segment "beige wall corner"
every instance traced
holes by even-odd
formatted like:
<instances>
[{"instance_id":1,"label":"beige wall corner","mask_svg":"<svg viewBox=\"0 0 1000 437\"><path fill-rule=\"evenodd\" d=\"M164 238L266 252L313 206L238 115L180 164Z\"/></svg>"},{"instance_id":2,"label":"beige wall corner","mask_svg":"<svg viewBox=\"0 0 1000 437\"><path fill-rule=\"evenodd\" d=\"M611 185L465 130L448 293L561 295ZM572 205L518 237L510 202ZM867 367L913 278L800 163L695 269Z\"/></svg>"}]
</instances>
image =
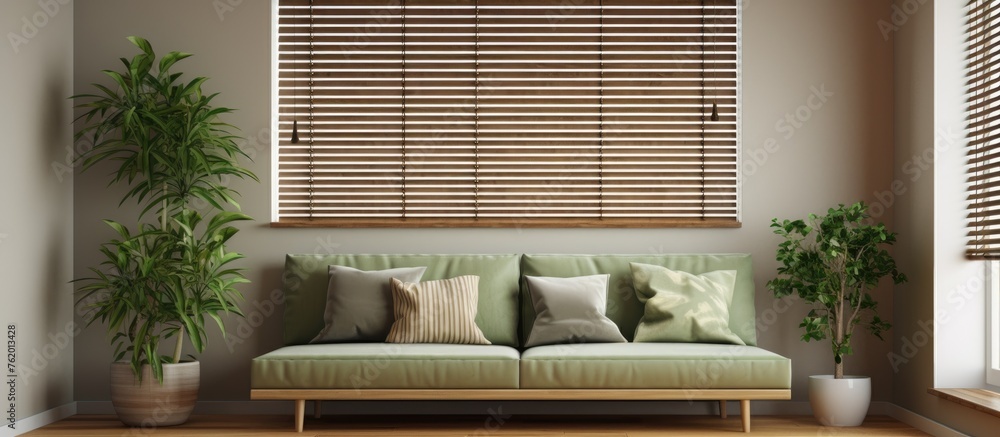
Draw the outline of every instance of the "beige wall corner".
<instances>
[{"instance_id":1,"label":"beige wall corner","mask_svg":"<svg viewBox=\"0 0 1000 437\"><path fill-rule=\"evenodd\" d=\"M53 411L61 411L73 402L73 366L74 340L72 280L73 210L73 171L66 159L72 143L72 110L66 98L72 94L73 54L73 4L67 1L9 0L0 3L0 30L5 44L0 44L0 128L3 136L3 157L0 161L0 275L3 285L0 289L0 320L9 346L14 342L17 376L11 389L8 369L3 368L3 426L7 431L10 403L8 395L14 390L17 427L30 425L32 417Z\"/></svg>"}]
</instances>

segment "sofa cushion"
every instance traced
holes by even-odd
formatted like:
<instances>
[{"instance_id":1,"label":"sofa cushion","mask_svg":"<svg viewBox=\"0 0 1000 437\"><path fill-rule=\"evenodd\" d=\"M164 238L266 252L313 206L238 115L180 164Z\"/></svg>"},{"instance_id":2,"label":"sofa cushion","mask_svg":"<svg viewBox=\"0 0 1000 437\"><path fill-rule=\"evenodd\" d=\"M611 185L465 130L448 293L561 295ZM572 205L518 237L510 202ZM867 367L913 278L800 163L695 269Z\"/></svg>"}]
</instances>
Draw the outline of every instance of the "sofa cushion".
<instances>
[{"instance_id":1,"label":"sofa cushion","mask_svg":"<svg viewBox=\"0 0 1000 437\"><path fill-rule=\"evenodd\" d=\"M510 347L489 345L354 343L287 346L252 360L251 385L252 389L518 389L518 351Z\"/></svg>"},{"instance_id":2,"label":"sofa cushion","mask_svg":"<svg viewBox=\"0 0 1000 437\"><path fill-rule=\"evenodd\" d=\"M634 342L689 342L746 344L729 329L729 315L736 275L735 270L718 270L698 275L657 266L639 263L631 263L634 285L639 301L644 303L644 313L635 332Z\"/></svg>"},{"instance_id":3,"label":"sofa cushion","mask_svg":"<svg viewBox=\"0 0 1000 437\"><path fill-rule=\"evenodd\" d=\"M521 257L521 275L564 277L610 274L607 316L618 325L622 334L631 341L638 323L643 313L643 306L637 299L632 282L632 274L629 263L634 262L661 266L694 274L700 274L716 270L737 270L737 275L729 319L729 328L748 345L756 345L756 329L753 274L750 254L680 254L658 255L534 255L526 254ZM529 337L535 314L529 295L523 295L522 300L522 322L523 338Z\"/></svg>"},{"instance_id":4,"label":"sofa cushion","mask_svg":"<svg viewBox=\"0 0 1000 437\"><path fill-rule=\"evenodd\" d=\"M466 275L448 279L417 283L403 282L395 278L391 281L394 321L385 341L392 343L432 343L455 344L490 344L475 323L477 305L479 276Z\"/></svg>"},{"instance_id":5,"label":"sofa cushion","mask_svg":"<svg viewBox=\"0 0 1000 437\"><path fill-rule=\"evenodd\" d=\"M525 347L552 344L594 342L626 342L615 324L605 316L609 275L592 275L572 278L561 278L526 276L525 281L537 316L530 335L525 342Z\"/></svg>"},{"instance_id":6,"label":"sofa cushion","mask_svg":"<svg viewBox=\"0 0 1000 437\"><path fill-rule=\"evenodd\" d=\"M519 309L518 301L520 270L519 265L520 255L365 255L349 254L311 255L287 255L283 275L285 298L284 327L284 344L289 345L306 344L324 328L323 316L328 282L328 266L333 265L346 266L362 270L383 270L393 268L427 266L421 281L444 279L465 275L475 275L480 277L478 307L476 323L488 340L497 345L519 346L518 331Z\"/></svg>"},{"instance_id":7,"label":"sofa cushion","mask_svg":"<svg viewBox=\"0 0 1000 437\"><path fill-rule=\"evenodd\" d=\"M523 351L520 363L520 389L681 389L688 390L711 389L787 389L791 387L791 363L789 359L757 347L736 345L689 343L606 343L602 344L575 344L540 346Z\"/></svg>"},{"instance_id":8,"label":"sofa cushion","mask_svg":"<svg viewBox=\"0 0 1000 437\"><path fill-rule=\"evenodd\" d=\"M329 266L329 282L324 317L325 326L310 343L347 342L379 342L384 341L393 323L393 309L390 288L390 279L395 278L408 282L418 282L426 268L421 266L373 271L364 271L344 266Z\"/></svg>"}]
</instances>

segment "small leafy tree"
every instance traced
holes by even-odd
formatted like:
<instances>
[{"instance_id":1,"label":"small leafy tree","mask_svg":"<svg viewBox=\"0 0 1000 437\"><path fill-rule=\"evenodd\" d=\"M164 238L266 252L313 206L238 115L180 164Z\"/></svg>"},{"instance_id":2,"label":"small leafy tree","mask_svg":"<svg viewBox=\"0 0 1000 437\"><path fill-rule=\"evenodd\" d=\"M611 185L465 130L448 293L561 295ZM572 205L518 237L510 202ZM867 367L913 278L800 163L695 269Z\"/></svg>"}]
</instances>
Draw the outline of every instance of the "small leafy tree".
<instances>
[{"instance_id":1,"label":"small leafy tree","mask_svg":"<svg viewBox=\"0 0 1000 437\"><path fill-rule=\"evenodd\" d=\"M777 249L777 260L782 264L778 269L778 277L768 282L767 287L779 298L793 294L814 305L800 325L805 331L801 338L804 341L830 339L835 362L835 378L844 378L843 358L853 353L849 342L856 326L862 325L881 340L883 332L890 328L890 324L877 315L877 303L869 293L883 277L890 276L895 285L906 281L905 275L898 271L895 261L885 247L894 244L897 234L887 230L884 224L869 224L868 206L861 202L849 206L840 205L827 211L825 216L810 214L807 220L772 220L771 229L783 238Z\"/></svg>"},{"instance_id":2,"label":"small leafy tree","mask_svg":"<svg viewBox=\"0 0 1000 437\"><path fill-rule=\"evenodd\" d=\"M134 233L125 224L104 220L117 233L114 239L102 245L103 263L91 269L93 276L81 279L80 302L88 302L90 322L100 321L106 325L114 347L116 362L127 357L135 374L141 378L143 365L151 365L153 375L162 383L162 363L179 363L185 338L189 339L197 352L203 352L207 342L206 320L213 320L224 335L223 313L242 315L236 303L243 298L235 286L248 280L230 264L243 256L226 248L226 243L239 231L232 223L252 219L239 211L236 193L225 182L229 178L258 180L254 174L239 164L239 158L249 158L237 145L231 127L218 119L232 109L211 106L216 94L206 95L201 90L206 78L199 77L186 81L170 68L191 54L170 51L158 59L149 42L139 37L128 38L141 52L130 59L122 58L123 71L104 70L113 85L92 84L98 92L73 96L84 113L78 118L84 125L76 134L76 140L87 136L95 146L79 157L85 171L102 162L115 164L109 184L123 184L128 188L120 203L133 202L141 208ZM160 340L174 340L173 354L159 355ZM156 219L143 220L146 214L156 212Z\"/></svg>"}]
</instances>

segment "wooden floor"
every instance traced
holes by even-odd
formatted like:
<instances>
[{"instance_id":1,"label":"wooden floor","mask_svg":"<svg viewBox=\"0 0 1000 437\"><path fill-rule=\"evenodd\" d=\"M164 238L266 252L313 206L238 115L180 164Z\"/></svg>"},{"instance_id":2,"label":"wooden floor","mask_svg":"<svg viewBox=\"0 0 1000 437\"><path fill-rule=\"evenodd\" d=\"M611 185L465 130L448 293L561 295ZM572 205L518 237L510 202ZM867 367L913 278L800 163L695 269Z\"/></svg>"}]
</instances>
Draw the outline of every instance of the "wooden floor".
<instances>
[{"instance_id":1,"label":"wooden floor","mask_svg":"<svg viewBox=\"0 0 1000 437\"><path fill-rule=\"evenodd\" d=\"M669 435L684 436L731 436L742 435L739 417L679 416L637 417L519 416L506 419L499 427L494 419L472 416L368 416L348 418L334 416L317 419L306 418L306 431L300 434L292 432L292 416L195 416L186 425L157 429L127 429L112 416L93 416L79 415L23 435L32 437L53 436L191 436L250 436L295 435L306 437L334 436L397 437L465 437L488 436L521 437L577 436L588 437L648 437ZM923 436L928 435L889 417L871 415L861 428L829 428L818 426L811 416L753 416L752 436Z\"/></svg>"}]
</instances>

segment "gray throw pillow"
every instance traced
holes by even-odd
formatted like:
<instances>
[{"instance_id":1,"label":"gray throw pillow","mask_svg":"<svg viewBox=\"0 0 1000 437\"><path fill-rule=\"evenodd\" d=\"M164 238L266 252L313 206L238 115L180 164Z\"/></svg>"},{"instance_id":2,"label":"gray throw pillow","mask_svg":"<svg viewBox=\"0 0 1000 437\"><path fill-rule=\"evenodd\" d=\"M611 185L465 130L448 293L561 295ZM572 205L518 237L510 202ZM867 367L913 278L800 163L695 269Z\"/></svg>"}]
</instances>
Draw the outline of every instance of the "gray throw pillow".
<instances>
[{"instance_id":1,"label":"gray throw pillow","mask_svg":"<svg viewBox=\"0 0 1000 437\"><path fill-rule=\"evenodd\" d=\"M325 328L309 343L356 342L383 342L393 323L393 310L391 292L391 279L395 278L405 282L418 282L427 267L398 268L376 271L365 271L343 266L330 266L326 308L324 314Z\"/></svg>"},{"instance_id":2,"label":"gray throw pillow","mask_svg":"<svg viewBox=\"0 0 1000 437\"><path fill-rule=\"evenodd\" d=\"M525 276L526 284L536 313L536 317L525 346L530 347L549 344L572 343L603 343L626 342L616 324L605 316L609 274L565 278Z\"/></svg>"}]
</instances>

